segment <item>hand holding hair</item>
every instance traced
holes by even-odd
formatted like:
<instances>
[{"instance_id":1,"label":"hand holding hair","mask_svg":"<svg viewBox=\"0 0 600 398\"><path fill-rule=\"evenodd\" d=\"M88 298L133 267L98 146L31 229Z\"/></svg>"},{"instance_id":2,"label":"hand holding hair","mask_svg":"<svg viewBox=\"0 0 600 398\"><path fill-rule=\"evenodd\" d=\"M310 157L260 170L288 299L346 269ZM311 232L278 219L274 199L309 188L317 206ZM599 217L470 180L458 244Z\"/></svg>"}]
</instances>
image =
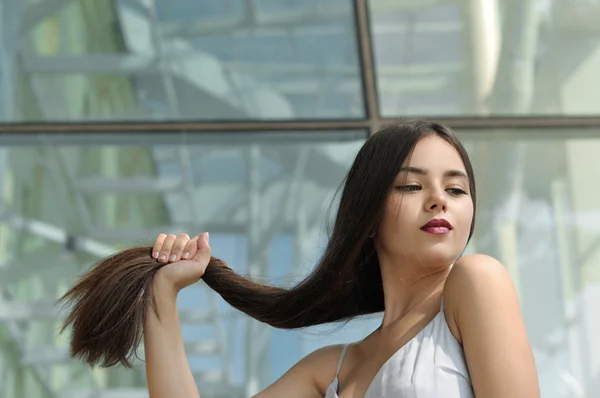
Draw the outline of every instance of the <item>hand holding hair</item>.
<instances>
[{"instance_id":1,"label":"hand holding hair","mask_svg":"<svg viewBox=\"0 0 600 398\"><path fill-rule=\"evenodd\" d=\"M192 239L176 239L166 236L158 238L159 250L166 249L180 258L188 251L190 259L162 264L155 256L156 247L136 247L119 252L98 262L90 269L58 300L58 304L69 305L68 313L60 331L62 333L71 325L70 355L89 365L109 367L119 364L130 367L142 338L148 308L157 311L156 300L162 300L156 293L156 283L161 283L161 292L170 290L176 295L182 289L201 279L233 307L258 320L275 327L290 329L316 324L307 318L309 308L295 296L294 289L288 290L256 283L236 273L221 260L212 256L207 233Z\"/></svg>"},{"instance_id":2,"label":"hand holding hair","mask_svg":"<svg viewBox=\"0 0 600 398\"><path fill-rule=\"evenodd\" d=\"M80 277L76 284L58 300L59 304L69 305L69 311L60 332L71 326L70 355L89 365L110 367L120 363L129 368L142 338L149 308L157 313L156 300L162 300L156 289L156 283L161 282L160 292L171 290L175 295L182 289L201 279L230 305L256 320L280 329L297 329L346 319L359 315L383 311L381 278L375 257L369 256L373 249L369 245L350 253L331 247L319 262L315 270L296 286L286 289L260 284L236 273L221 260L212 256L207 233L194 239L159 236L154 247L136 247L124 250L100 261ZM190 260L162 263L160 258L164 251L170 257L174 252L179 260L188 251ZM372 266L365 263L360 267L345 268L344 257L349 255L348 263L376 261ZM154 255L158 246L159 256Z\"/></svg>"},{"instance_id":3,"label":"hand holding hair","mask_svg":"<svg viewBox=\"0 0 600 398\"><path fill-rule=\"evenodd\" d=\"M188 286L198 281L204 274L211 259L211 249L209 243L209 234L205 232L201 236L190 239L187 235L181 234L173 240L174 235L159 235L153 247L153 257L158 259L163 265L157 272L157 277L167 283L168 287L173 288L176 293Z\"/></svg>"},{"instance_id":4,"label":"hand holding hair","mask_svg":"<svg viewBox=\"0 0 600 398\"><path fill-rule=\"evenodd\" d=\"M78 282L59 299L59 304L72 304L68 314L61 328L61 334L68 326L72 326L70 349L71 355L82 360L91 366L98 364L109 367L120 363L127 367L133 366L131 361L141 340L147 309L151 306L156 311L156 300L161 297L154 297L155 282L160 281L175 293L187 286L198 281L204 274L208 265L232 273L221 260L211 257L211 250L208 241L208 234L204 234L201 238L193 240L197 249L191 259L175 263L163 264L152 258L152 247L141 247L128 249L100 261L80 278Z\"/></svg>"}]
</instances>

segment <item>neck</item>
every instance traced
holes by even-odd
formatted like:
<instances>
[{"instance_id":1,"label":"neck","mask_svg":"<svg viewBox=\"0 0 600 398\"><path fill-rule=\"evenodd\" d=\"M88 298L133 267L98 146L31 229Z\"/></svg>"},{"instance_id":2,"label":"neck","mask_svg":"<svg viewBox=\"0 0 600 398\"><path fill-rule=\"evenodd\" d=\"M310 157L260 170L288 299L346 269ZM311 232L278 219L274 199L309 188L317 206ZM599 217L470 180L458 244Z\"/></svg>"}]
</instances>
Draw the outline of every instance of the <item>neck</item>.
<instances>
[{"instance_id":1,"label":"neck","mask_svg":"<svg viewBox=\"0 0 600 398\"><path fill-rule=\"evenodd\" d=\"M446 278L450 270L450 266L437 267L429 269L421 264L392 262L380 258L380 264L383 286L385 311L382 326L387 326L401 319L408 313L414 310L421 312L431 312L431 300L441 295ZM439 305L438 300L434 302Z\"/></svg>"}]
</instances>

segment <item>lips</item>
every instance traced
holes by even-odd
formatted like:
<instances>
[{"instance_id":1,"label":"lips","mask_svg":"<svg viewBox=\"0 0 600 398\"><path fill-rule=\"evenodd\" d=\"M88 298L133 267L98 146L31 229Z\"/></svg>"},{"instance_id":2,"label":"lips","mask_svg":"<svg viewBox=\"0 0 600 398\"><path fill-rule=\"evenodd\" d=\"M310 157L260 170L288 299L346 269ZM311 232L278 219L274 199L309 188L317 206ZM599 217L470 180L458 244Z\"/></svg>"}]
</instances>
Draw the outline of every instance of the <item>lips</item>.
<instances>
[{"instance_id":1,"label":"lips","mask_svg":"<svg viewBox=\"0 0 600 398\"><path fill-rule=\"evenodd\" d=\"M432 219L427 223L420 228L422 230L425 232L437 235L441 235L449 233L452 229L452 225L448 221L444 219Z\"/></svg>"}]
</instances>

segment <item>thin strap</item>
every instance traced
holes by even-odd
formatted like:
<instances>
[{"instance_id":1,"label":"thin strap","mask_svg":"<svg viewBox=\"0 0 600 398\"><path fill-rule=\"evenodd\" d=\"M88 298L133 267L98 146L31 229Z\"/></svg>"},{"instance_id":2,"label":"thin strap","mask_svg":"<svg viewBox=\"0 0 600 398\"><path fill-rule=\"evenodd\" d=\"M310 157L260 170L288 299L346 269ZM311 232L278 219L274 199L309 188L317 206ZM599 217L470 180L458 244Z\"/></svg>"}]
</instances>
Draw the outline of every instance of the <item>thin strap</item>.
<instances>
[{"instance_id":1,"label":"thin strap","mask_svg":"<svg viewBox=\"0 0 600 398\"><path fill-rule=\"evenodd\" d=\"M442 313L444 310L444 298L442 295L440 310Z\"/></svg>"},{"instance_id":2,"label":"thin strap","mask_svg":"<svg viewBox=\"0 0 600 398\"><path fill-rule=\"evenodd\" d=\"M350 344L345 344L341 352L336 371L336 375L335 377L337 378L339 374L343 360L346 354L348 348Z\"/></svg>"}]
</instances>

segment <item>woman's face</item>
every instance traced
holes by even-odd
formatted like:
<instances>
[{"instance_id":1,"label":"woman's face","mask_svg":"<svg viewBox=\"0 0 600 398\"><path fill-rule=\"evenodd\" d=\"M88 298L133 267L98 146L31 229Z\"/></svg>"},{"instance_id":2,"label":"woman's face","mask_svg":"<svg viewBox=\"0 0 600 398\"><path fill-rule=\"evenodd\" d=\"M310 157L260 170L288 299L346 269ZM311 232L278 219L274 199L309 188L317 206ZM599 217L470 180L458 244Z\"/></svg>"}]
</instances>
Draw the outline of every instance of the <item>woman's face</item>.
<instances>
[{"instance_id":1,"label":"woman's face","mask_svg":"<svg viewBox=\"0 0 600 398\"><path fill-rule=\"evenodd\" d=\"M473 217L474 208L469 189L469 182L465 166L457 150L450 143L435 135L424 138L417 143L410 159L403 166L386 201L383 219L377 232L377 245L380 257L383 255L393 261L422 263L426 267L445 266L452 264L461 254L466 246Z\"/></svg>"}]
</instances>

